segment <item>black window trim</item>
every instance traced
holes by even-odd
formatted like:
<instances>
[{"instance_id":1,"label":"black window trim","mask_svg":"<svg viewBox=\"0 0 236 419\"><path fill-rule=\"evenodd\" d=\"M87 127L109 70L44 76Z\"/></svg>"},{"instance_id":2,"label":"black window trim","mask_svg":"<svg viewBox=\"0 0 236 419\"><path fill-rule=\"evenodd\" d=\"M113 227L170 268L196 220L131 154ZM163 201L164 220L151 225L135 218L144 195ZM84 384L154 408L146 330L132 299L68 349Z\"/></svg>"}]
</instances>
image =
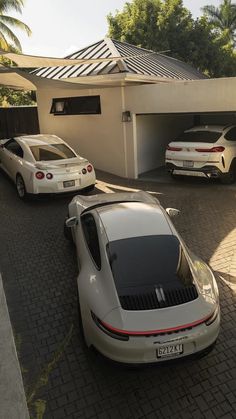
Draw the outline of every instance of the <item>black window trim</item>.
<instances>
[{"instance_id":1,"label":"black window trim","mask_svg":"<svg viewBox=\"0 0 236 419\"><path fill-rule=\"evenodd\" d=\"M86 245L86 247L91 258L97 270L100 271L102 266L101 259L101 255L99 239L97 227L96 221L93 215L93 214L86 212L86 214L81 214L80 220L81 222L81 228L83 233L84 241ZM85 215L91 215L94 221L96 229L97 236L98 242L98 247L100 259L100 265L98 266L90 250L85 234L83 224L83 217L87 216Z\"/></svg>"},{"instance_id":2,"label":"black window trim","mask_svg":"<svg viewBox=\"0 0 236 419\"><path fill-rule=\"evenodd\" d=\"M101 104L100 95L92 95L88 96L75 96L60 98L52 98L52 102L50 110L50 114L53 114L54 116L65 115L96 115L101 114ZM88 99L92 99L96 102L94 108L94 111L88 110L90 109L84 111L80 111L79 108L84 99L85 101ZM74 101L74 106L76 107L75 103L77 99L78 100L78 109L77 111L72 109L70 109L70 104L72 105ZM56 104L58 103L62 103L62 107L61 111L56 110Z\"/></svg>"}]
</instances>

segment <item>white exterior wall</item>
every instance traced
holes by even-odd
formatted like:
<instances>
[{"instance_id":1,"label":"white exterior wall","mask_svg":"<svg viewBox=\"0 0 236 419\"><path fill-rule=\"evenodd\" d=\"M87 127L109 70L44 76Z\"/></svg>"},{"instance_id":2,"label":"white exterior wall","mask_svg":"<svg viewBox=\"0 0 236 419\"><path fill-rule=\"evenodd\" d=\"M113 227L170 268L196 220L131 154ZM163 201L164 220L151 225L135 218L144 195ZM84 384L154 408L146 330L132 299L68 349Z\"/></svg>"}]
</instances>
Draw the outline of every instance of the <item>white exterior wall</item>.
<instances>
[{"instance_id":1,"label":"white exterior wall","mask_svg":"<svg viewBox=\"0 0 236 419\"><path fill-rule=\"evenodd\" d=\"M49 133L58 135L67 142L81 155L87 158L93 163L96 168L122 176L127 176L126 161L125 154L126 156L124 137L124 127L121 120L122 106L122 93L121 88L110 88L82 90L65 90L55 89L51 90L42 88L37 90L37 97L40 131L42 133ZM87 96L90 95L100 95L101 105L101 115L65 115L55 116L50 113L52 98L79 96Z\"/></svg>"},{"instance_id":2,"label":"white exterior wall","mask_svg":"<svg viewBox=\"0 0 236 419\"><path fill-rule=\"evenodd\" d=\"M163 115L139 115L136 117L137 121L137 168L138 174L140 174L164 165L165 163L165 150L168 143L179 135L184 130L192 126L193 124L193 116L187 115L169 116Z\"/></svg>"}]
</instances>

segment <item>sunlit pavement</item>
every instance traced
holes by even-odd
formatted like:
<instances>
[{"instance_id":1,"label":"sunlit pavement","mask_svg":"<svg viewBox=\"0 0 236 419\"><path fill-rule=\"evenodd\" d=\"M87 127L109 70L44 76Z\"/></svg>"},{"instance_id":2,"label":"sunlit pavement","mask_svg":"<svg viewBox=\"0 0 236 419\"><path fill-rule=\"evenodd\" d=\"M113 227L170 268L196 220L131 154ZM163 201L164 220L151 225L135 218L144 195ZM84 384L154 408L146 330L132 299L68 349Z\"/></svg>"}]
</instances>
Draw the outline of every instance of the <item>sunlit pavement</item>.
<instances>
[{"instance_id":1,"label":"sunlit pavement","mask_svg":"<svg viewBox=\"0 0 236 419\"><path fill-rule=\"evenodd\" d=\"M86 349L78 332L76 285L77 264L74 250L63 237L63 222L71 196L34 199L24 203L17 198L13 184L0 173L0 266L20 360L26 392L32 417L36 416L36 411L44 413L43 418L84 418L138 418L236 418L236 412L236 214L236 189L214 182L199 180L182 180L169 183L127 180L98 172L97 193L141 189L149 191L158 197L163 206L181 209L181 215L175 219L175 224L191 249L209 263L216 271L221 294L222 328L216 347L208 357L193 361L182 361L175 364L131 370L108 363Z\"/></svg>"}]
</instances>

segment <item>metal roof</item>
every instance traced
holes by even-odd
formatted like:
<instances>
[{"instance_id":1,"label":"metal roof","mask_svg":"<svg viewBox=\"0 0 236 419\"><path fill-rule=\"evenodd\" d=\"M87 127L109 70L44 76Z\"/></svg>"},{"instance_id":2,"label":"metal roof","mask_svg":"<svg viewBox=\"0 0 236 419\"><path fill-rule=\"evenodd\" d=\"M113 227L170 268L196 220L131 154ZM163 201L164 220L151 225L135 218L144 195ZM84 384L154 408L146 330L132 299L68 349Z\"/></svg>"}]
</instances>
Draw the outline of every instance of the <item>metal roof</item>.
<instances>
[{"instance_id":1,"label":"metal roof","mask_svg":"<svg viewBox=\"0 0 236 419\"><path fill-rule=\"evenodd\" d=\"M122 60L116 61L110 61L99 63L94 63L71 65L52 67L45 67L36 69L32 73L38 76L51 79L63 79L123 73L161 77L162 78L178 80L186 80L203 79L207 77L189 65L183 62L160 53L151 51L105 37L104 39L78 51L66 57L72 60L76 59L107 58L120 56Z\"/></svg>"}]
</instances>

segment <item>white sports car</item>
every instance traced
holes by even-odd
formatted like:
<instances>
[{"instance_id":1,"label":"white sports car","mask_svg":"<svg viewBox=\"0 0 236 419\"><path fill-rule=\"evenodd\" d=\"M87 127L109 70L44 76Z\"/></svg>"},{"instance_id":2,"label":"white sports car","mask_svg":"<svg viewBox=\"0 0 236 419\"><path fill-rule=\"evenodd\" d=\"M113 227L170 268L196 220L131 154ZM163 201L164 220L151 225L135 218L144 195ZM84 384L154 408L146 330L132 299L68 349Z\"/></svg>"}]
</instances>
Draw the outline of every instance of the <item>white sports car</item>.
<instances>
[{"instance_id":1,"label":"white sports car","mask_svg":"<svg viewBox=\"0 0 236 419\"><path fill-rule=\"evenodd\" d=\"M219 332L220 318L219 297L217 284L213 274L208 265L192 254L176 231L168 215L173 215L178 210L170 209L164 210L155 198L144 192L135 193L119 193L88 196L75 196L69 206L69 216L65 221L65 235L73 239L76 244L79 264L78 287L79 303L83 332L87 345L94 347L105 356L118 362L134 364L160 362L196 354L201 355L210 351L215 343Z\"/></svg>"},{"instance_id":2,"label":"white sports car","mask_svg":"<svg viewBox=\"0 0 236 419\"><path fill-rule=\"evenodd\" d=\"M84 158L77 155L73 149L61 139L55 135L33 135L21 136L7 140L0 140L0 166L9 176L15 182L18 195L23 200L28 193L34 194L47 193L59 193L75 191L86 188L93 188L96 180L93 166Z\"/></svg>"}]
</instances>

